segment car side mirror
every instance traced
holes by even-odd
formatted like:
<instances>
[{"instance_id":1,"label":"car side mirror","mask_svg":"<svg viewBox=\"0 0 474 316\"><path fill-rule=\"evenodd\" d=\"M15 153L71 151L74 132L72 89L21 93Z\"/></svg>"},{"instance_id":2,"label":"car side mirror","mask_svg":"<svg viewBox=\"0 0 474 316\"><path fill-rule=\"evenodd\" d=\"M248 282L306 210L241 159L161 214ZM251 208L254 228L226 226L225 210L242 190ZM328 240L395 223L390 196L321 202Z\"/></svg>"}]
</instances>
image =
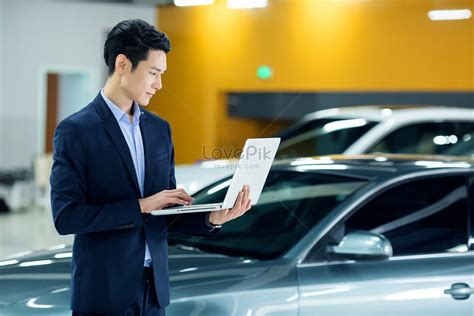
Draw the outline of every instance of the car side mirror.
<instances>
[{"instance_id":1,"label":"car side mirror","mask_svg":"<svg viewBox=\"0 0 474 316\"><path fill-rule=\"evenodd\" d=\"M393 249L389 240L384 235L365 231L355 231L346 235L338 245L334 246L328 246L327 252L339 258L352 259L374 259L378 260L383 259L387 259L393 255Z\"/></svg>"}]
</instances>

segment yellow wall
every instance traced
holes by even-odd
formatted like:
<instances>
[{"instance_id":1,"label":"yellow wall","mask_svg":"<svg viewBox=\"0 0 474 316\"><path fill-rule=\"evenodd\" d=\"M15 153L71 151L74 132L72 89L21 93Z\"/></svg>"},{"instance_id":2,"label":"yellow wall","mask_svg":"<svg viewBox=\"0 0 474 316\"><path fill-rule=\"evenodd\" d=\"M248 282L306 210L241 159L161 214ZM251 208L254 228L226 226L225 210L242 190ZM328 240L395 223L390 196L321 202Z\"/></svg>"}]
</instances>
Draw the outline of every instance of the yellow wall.
<instances>
[{"instance_id":1,"label":"yellow wall","mask_svg":"<svg viewBox=\"0 0 474 316\"><path fill-rule=\"evenodd\" d=\"M469 8L474 11L473 0L268 0L269 5L264 9L228 10L225 0L216 0L214 5L188 8L167 7L158 9L158 28L168 34L172 43L172 51L168 56L168 69L163 78L164 87L151 104L151 109L171 122L173 129L177 163L192 162L203 158L203 146L241 146L244 138L270 135L286 123L278 121L274 124L253 120L227 118L226 92L279 91L405 91L470 91L474 89L473 37L473 19L457 21L431 21L427 16L428 10ZM275 72L270 80L259 80L255 73L258 65L269 65Z\"/></svg>"}]
</instances>

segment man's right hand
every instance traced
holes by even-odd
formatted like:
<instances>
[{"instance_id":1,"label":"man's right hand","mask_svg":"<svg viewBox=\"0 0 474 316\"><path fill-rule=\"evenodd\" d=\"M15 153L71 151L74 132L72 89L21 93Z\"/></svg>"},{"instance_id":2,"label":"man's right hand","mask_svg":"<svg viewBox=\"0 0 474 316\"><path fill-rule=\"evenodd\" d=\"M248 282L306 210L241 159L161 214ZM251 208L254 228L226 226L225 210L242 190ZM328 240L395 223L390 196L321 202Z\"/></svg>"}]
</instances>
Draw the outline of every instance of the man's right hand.
<instances>
[{"instance_id":1,"label":"man's right hand","mask_svg":"<svg viewBox=\"0 0 474 316\"><path fill-rule=\"evenodd\" d=\"M190 195L186 193L184 189L176 189L172 190L164 190L146 198L139 199L140 208L142 213L149 213L154 210L157 210L165 208L169 206L178 204L181 205L189 205L193 200Z\"/></svg>"}]
</instances>

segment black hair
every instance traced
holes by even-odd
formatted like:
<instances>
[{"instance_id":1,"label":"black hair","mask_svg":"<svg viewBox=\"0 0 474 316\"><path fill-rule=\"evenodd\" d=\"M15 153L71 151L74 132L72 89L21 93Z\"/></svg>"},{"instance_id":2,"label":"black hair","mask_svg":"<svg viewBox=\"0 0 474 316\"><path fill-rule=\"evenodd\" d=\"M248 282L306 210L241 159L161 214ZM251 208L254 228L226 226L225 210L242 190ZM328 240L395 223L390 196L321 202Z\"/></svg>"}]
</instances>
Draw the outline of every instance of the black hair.
<instances>
[{"instance_id":1,"label":"black hair","mask_svg":"<svg viewBox=\"0 0 474 316\"><path fill-rule=\"evenodd\" d=\"M166 34L157 30L147 22L140 19L133 19L123 21L114 26L108 35L104 45L104 56L105 62L108 67L108 76L112 75L115 70L115 62L116 58L119 54L123 54L132 62L132 71L136 69L140 61L146 60L150 50L161 50L167 53L171 50L171 44Z\"/></svg>"}]
</instances>

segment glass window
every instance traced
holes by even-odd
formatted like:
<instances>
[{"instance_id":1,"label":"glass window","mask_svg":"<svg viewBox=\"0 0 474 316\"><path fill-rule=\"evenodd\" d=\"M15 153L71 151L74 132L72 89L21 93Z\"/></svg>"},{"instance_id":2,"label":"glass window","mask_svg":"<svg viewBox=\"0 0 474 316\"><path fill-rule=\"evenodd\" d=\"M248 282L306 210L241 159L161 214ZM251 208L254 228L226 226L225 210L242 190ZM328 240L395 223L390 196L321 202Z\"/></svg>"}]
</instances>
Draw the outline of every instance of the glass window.
<instances>
[{"instance_id":1,"label":"glass window","mask_svg":"<svg viewBox=\"0 0 474 316\"><path fill-rule=\"evenodd\" d=\"M470 237L469 242L470 250L474 252L474 177L470 177L468 181L468 185L469 205L470 210L468 222L470 222Z\"/></svg>"},{"instance_id":2,"label":"glass window","mask_svg":"<svg viewBox=\"0 0 474 316\"><path fill-rule=\"evenodd\" d=\"M363 135L377 124L374 122L370 122L363 118L333 119L319 119L310 121L287 132L281 135L282 140L277 153L277 158L289 158L305 156L336 154L342 153L351 145Z\"/></svg>"},{"instance_id":3,"label":"glass window","mask_svg":"<svg viewBox=\"0 0 474 316\"><path fill-rule=\"evenodd\" d=\"M474 122L456 122L455 125L456 133L459 138L460 135L461 139L464 135L468 134L472 134L474 131Z\"/></svg>"},{"instance_id":4,"label":"glass window","mask_svg":"<svg viewBox=\"0 0 474 316\"><path fill-rule=\"evenodd\" d=\"M181 244L198 248L205 251L215 252L233 256L247 256L262 259L270 259L278 257L291 247L332 210L356 190L365 184L364 180L320 174L309 172L283 171L272 171L269 175L266 184L258 202L247 214L224 225L220 233L212 238L206 237L175 235L169 234L169 245ZM231 179L226 179L196 194L194 203L218 203L223 201Z\"/></svg>"},{"instance_id":5,"label":"glass window","mask_svg":"<svg viewBox=\"0 0 474 316\"><path fill-rule=\"evenodd\" d=\"M469 134L473 132L473 123L451 122L435 122L433 123L423 123L406 126L398 129L388 135L376 144L373 148L368 151L371 153L383 153L422 154L435 155L446 154L454 146L462 140L469 140Z\"/></svg>"},{"instance_id":6,"label":"glass window","mask_svg":"<svg viewBox=\"0 0 474 316\"><path fill-rule=\"evenodd\" d=\"M470 122L460 122L456 123L455 122L456 130L455 138L453 138L453 144L444 150L441 154L446 155L462 156L474 158L474 123Z\"/></svg>"},{"instance_id":7,"label":"glass window","mask_svg":"<svg viewBox=\"0 0 474 316\"><path fill-rule=\"evenodd\" d=\"M386 192L377 197L359 210L345 222L345 228L346 234L351 231L362 230L383 234L391 242L395 255L407 255L467 251L468 237L468 209L466 179L462 177L440 177L421 180L401 185Z\"/></svg>"}]
</instances>

